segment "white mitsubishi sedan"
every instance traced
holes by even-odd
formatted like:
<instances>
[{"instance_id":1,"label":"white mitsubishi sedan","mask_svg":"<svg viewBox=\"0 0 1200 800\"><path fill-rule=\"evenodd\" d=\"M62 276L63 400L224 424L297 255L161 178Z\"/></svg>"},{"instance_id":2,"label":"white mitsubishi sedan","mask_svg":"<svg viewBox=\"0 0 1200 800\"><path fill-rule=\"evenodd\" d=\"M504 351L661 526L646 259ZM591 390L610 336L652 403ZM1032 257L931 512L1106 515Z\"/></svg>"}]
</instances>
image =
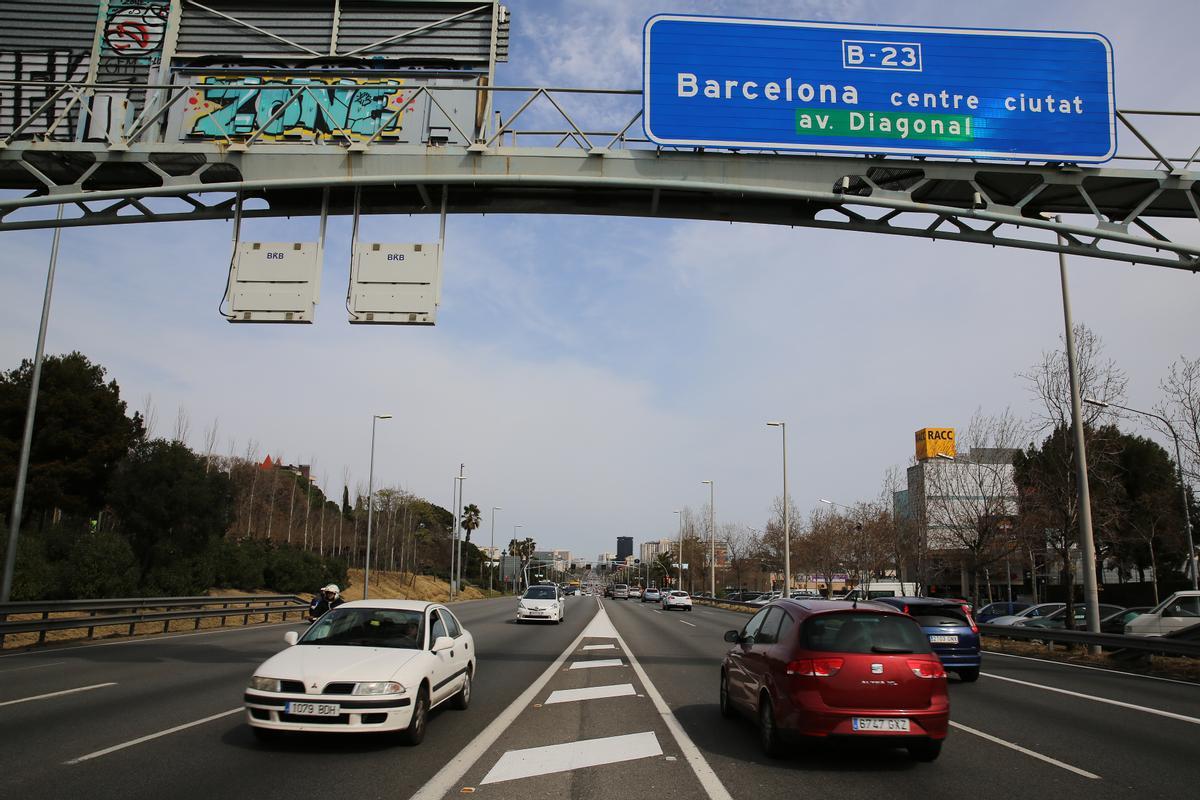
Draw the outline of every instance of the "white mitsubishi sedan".
<instances>
[{"instance_id":1,"label":"white mitsubishi sedan","mask_svg":"<svg viewBox=\"0 0 1200 800\"><path fill-rule=\"evenodd\" d=\"M446 607L422 601L368 600L347 602L325 614L301 636L292 630L284 636L290 646L263 663L255 672L244 695L248 722L261 740L282 732L363 732L400 731L406 744L417 745L423 740L430 710L448 700L453 708L466 709L469 703L476 665L473 638Z\"/></svg>"},{"instance_id":2,"label":"white mitsubishi sedan","mask_svg":"<svg viewBox=\"0 0 1200 800\"><path fill-rule=\"evenodd\" d=\"M550 621L561 623L565 618L565 602L560 590L555 585L530 585L518 602L516 618L518 622L527 620Z\"/></svg>"}]
</instances>

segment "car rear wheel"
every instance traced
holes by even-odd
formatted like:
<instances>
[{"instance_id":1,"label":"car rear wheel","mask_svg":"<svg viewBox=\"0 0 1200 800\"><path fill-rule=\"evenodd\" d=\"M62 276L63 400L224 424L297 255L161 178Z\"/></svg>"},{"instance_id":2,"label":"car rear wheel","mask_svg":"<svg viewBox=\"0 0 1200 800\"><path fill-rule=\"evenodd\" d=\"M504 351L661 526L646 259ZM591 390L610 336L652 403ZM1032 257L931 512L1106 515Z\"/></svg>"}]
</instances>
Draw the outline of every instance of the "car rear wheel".
<instances>
[{"instance_id":1,"label":"car rear wheel","mask_svg":"<svg viewBox=\"0 0 1200 800\"><path fill-rule=\"evenodd\" d=\"M968 683L977 681L980 675L980 667L957 669L957 673L962 681Z\"/></svg>"},{"instance_id":2,"label":"car rear wheel","mask_svg":"<svg viewBox=\"0 0 1200 800\"><path fill-rule=\"evenodd\" d=\"M769 758L780 758L783 754L783 749L780 734L776 724L772 706L769 696L765 694L760 698L759 717L759 725L760 743L763 751Z\"/></svg>"},{"instance_id":3,"label":"car rear wheel","mask_svg":"<svg viewBox=\"0 0 1200 800\"><path fill-rule=\"evenodd\" d=\"M429 709L429 696L427 687L422 686L418 693L414 706L413 715L408 728L401 732L401 741L408 746L417 746L423 741L425 734Z\"/></svg>"},{"instance_id":4,"label":"car rear wheel","mask_svg":"<svg viewBox=\"0 0 1200 800\"><path fill-rule=\"evenodd\" d=\"M464 681L461 689L451 700L451 707L456 710L466 710L470 702L472 686L472 674L469 668L464 677Z\"/></svg>"},{"instance_id":5,"label":"car rear wheel","mask_svg":"<svg viewBox=\"0 0 1200 800\"><path fill-rule=\"evenodd\" d=\"M911 759L921 762L931 762L937 759L940 754L942 746L942 742L933 740L925 740L907 745L907 750Z\"/></svg>"},{"instance_id":6,"label":"car rear wheel","mask_svg":"<svg viewBox=\"0 0 1200 800\"><path fill-rule=\"evenodd\" d=\"M723 717L728 718L735 718L736 712L732 706L730 701L728 689L728 681L726 673L722 670L720 683L719 702L720 712Z\"/></svg>"}]
</instances>

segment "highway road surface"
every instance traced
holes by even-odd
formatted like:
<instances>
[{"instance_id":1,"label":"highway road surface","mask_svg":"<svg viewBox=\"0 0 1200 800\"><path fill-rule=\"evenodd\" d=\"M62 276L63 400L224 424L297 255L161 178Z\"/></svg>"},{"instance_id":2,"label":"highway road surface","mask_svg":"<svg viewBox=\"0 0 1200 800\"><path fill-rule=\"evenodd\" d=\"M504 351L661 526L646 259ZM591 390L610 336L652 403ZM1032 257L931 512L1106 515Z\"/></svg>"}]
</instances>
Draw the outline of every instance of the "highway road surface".
<instances>
[{"instance_id":1,"label":"highway road surface","mask_svg":"<svg viewBox=\"0 0 1200 800\"><path fill-rule=\"evenodd\" d=\"M440 800L469 793L482 798L696 798L754 800L769 797L1013 798L1195 797L1200 759L1200 685L988 653L976 684L950 681L952 732L938 762L916 764L900 751L822 746L779 761L761 755L751 721L721 719L716 705L723 632L745 623L745 614L697 606L693 612L662 612L656 604L572 596L563 625L515 624L513 598L458 603L453 608L476 639L478 670L470 709L435 711L422 746L407 749L392 737L321 734L259 744L245 723L240 701L248 678L260 662L284 646L283 634L297 624L251 627L72 646L0 656L0 720L5 734L0 767L0 798L303 798Z\"/></svg>"}]
</instances>

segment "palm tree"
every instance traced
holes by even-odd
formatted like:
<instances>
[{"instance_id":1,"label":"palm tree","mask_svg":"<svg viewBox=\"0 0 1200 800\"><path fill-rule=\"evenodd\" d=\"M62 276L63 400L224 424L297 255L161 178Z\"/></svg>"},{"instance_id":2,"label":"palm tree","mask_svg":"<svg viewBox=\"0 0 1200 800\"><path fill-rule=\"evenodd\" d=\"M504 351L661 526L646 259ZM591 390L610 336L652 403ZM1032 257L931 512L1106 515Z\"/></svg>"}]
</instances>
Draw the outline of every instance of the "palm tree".
<instances>
[{"instance_id":1,"label":"palm tree","mask_svg":"<svg viewBox=\"0 0 1200 800\"><path fill-rule=\"evenodd\" d=\"M653 571L662 573L663 578L662 585L666 584L670 576L674 570L675 564L672 553L668 551L657 555L653 564Z\"/></svg>"},{"instance_id":2,"label":"palm tree","mask_svg":"<svg viewBox=\"0 0 1200 800\"><path fill-rule=\"evenodd\" d=\"M481 512L478 506L474 504L464 506L461 524L462 529L465 531L465 539L469 544L472 531L480 527L481 521Z\"/></svg>"}]
</instances>

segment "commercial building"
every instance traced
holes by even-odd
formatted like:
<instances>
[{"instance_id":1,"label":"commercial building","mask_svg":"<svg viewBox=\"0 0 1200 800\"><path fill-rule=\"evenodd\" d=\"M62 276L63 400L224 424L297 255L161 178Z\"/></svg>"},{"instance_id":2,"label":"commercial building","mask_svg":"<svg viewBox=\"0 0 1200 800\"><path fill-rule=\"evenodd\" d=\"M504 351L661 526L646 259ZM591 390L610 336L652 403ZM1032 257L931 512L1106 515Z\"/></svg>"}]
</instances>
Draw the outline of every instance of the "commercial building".
<instances>
[{"instance_id":1,"label":"commercial building","mask_svg":"<svg viewBox=\"0 0 1200 800\"><path fill-rule=\"evenodd\" d=\"M624 560L633 555L633 538L630 536L617 536L617 549L616 558L619 560Z\"/></svg>"},{"instance_id":2,"label":"commercial building","mask_svg":"<svg viewBox=\"0 0 1200 800\"><path fill-rule=\"evenodd\" d=\"M679 543L675 540L663 538L656 541L643 542L639 548L641 562L646 563L652 561L661 554L670 552L674 553Z\"/></svg>"}]
</instances>

